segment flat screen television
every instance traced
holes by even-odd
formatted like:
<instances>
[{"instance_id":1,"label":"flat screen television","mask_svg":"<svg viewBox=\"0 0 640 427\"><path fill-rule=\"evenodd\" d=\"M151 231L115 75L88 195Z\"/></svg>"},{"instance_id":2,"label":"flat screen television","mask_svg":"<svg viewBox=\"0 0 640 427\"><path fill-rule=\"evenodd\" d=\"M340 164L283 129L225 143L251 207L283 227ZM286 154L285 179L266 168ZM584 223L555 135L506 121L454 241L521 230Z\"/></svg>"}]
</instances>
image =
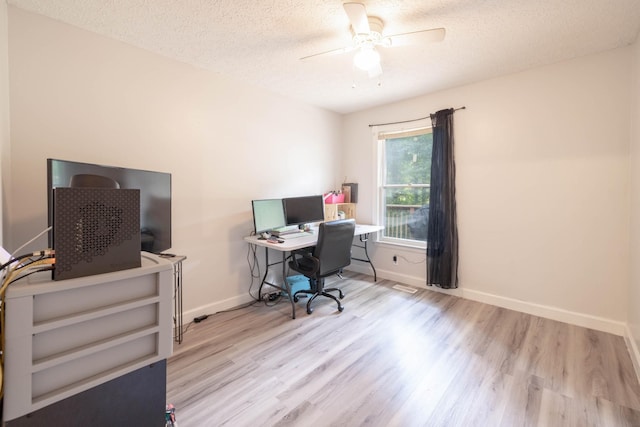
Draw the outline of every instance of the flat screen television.
<instances>
[{"instance_id":1,"label":"flat screen television","mask_svg":"<svg viewBox=\"0 0 640 427\"><path fill-rule=\"evenodd\" d=\"M282 199L264 199L260 200L252 200L252 207L254 222L254 227L256 234L266 232L286 226L286 222Z\"/></svg>"},{"instance_id":2,"label":"flat screen television","mask_svg":"<svg viewBox=\"0 0 640 427\"><path fill-rule=\"evenodd\" d=\"M79 186L92 187L104 187L116 182L117 188L140 190L140 212L141 250L154 253L158 253L170 249L172 245L171 210L171 174L169 173L101 165L56 159L47 159L48 225L53 226L53 188ZM54 246L50 236L49 245ZM85 182L78 184L79 180Z\"/></svg>"},{"instance_id":3,"label":"flat screen television","mask_svg":"<svg viewBox=\"0 0 640 427\"><path fill-rule=\"evenodd\" d=\"M301 225L310 223L319 222L324 220L324 200L322 195L316 195L312 196L308 196L287 198L283 199L283 202L287 225Z\"/></svg>"}]
</instances>

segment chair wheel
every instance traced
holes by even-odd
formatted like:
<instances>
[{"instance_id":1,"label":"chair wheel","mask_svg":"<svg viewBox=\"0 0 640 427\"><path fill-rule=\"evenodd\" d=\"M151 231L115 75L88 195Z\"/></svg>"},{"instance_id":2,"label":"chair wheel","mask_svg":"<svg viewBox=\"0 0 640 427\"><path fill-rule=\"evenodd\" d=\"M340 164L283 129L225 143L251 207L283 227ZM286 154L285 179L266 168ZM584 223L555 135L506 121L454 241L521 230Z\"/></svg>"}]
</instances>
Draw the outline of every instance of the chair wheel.
<instances>
[{"instance_id":1,"label":"chair wheel","mask_svg":"<svg viewBox=\"0 0 640 427\"><path fill-rule=\"evenodd\" d=\"M312 314L313 310L314 309L308 308L307 309L307 314Z\"/></svg>"},{"instance_id":2,"label":"chair wheel","mask_svg":"<svg viewBox=\"0 0 640 427\"><path fill-rule=\"evenodd\" d=\"M344 306L340 305L338 307L338 311L341 312L344 310Z\"/></svg>"},{"instance_id":3,"label":"chair wheel","mask_svg":"<svg viewBox=\"0 0 640 427\"><path fill-rule=\"evenodd\" d=\"M293 297L294 302L298 302L299 300L300 299L296 296Z\"/></svg>"}]
</instances>

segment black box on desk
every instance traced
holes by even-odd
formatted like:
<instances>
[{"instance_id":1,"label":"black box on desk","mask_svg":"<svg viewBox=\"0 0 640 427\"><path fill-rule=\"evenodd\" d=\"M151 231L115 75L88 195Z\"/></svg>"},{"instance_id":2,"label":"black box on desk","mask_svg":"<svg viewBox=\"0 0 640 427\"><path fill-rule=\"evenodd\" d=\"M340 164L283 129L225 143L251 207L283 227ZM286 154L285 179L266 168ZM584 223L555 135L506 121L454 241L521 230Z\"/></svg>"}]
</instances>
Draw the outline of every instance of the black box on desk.
<instances>
[{"instance_id":1,"label":"black box on desk","mask_svg":"<svg viewBox=\"0 0 640 427\"><path fill-rule=\"evenodd\" d=\"M140 219L140 191L135 189L77 188L53 188L53 248L55 252L55 266L53 272L53 280L61 280L139 267L141 266Z\"/></svg>"},{"instance_id":2,"label":"black box on desk","mask_svg":"<svg viewBox=\"0 0 640 427\"><path fill-rule=\"evenodd\" d=\"M358 195L358 184L356 183L344 183L342 185L343 191L345 195L347 191L350 195L349 201L348 203L357 203ZM345 202L347 203L346 197L345 198Z\"/></svg>"}]
</instances>

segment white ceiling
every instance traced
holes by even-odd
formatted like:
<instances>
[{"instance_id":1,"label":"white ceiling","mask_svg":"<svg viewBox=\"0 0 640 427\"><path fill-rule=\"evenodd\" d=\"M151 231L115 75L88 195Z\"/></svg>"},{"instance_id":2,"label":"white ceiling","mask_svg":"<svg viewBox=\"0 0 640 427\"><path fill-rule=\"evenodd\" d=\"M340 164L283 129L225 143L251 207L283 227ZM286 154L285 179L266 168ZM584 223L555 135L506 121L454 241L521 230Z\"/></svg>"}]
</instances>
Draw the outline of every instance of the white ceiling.
<instances>
[{"instance_id":1,"label":"white ceiling","mask_svg":"<svg viewBox=\"0 0 640 427\"><path fill-rule=\"evenodd\" d=\"M636 40L640 29L640 0L363 0L369 15L380 17L385 24L383 35L408 32L443 26L447 32L443 42L391 48L381 50L383 73L379 83L352 67L352 53L300 61L301 57L345 46L351 42L348 19L339 0L7 0L8 4L37 13L188 63L339 113L348 113L428 93L630 44Z\"/></svg>"}]
</instances>

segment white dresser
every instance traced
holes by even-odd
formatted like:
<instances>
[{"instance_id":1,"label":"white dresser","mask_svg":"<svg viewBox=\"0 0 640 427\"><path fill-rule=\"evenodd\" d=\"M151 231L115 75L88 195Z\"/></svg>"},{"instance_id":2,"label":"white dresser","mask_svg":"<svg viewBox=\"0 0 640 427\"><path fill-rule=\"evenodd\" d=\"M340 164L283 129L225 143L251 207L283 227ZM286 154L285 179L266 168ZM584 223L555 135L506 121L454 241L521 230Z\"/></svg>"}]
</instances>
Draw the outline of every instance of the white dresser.
<instances>
[{"instance_id":1,"label":"white dresser","mask_svg":"<svg viewBox=\"0 0 640 427\"><path fill-rule=\"evenodd\" d=\"M164 362L172 353L173 338L172 323L173 266L170 261L142 252L142 267L61 281L51 281L49 275L39 274L11 285L6 292L5 371L4 421L10 421L86 391L160 361ZM106 399L104 404L117 404Z\"/></svg>"}]
</instances>

